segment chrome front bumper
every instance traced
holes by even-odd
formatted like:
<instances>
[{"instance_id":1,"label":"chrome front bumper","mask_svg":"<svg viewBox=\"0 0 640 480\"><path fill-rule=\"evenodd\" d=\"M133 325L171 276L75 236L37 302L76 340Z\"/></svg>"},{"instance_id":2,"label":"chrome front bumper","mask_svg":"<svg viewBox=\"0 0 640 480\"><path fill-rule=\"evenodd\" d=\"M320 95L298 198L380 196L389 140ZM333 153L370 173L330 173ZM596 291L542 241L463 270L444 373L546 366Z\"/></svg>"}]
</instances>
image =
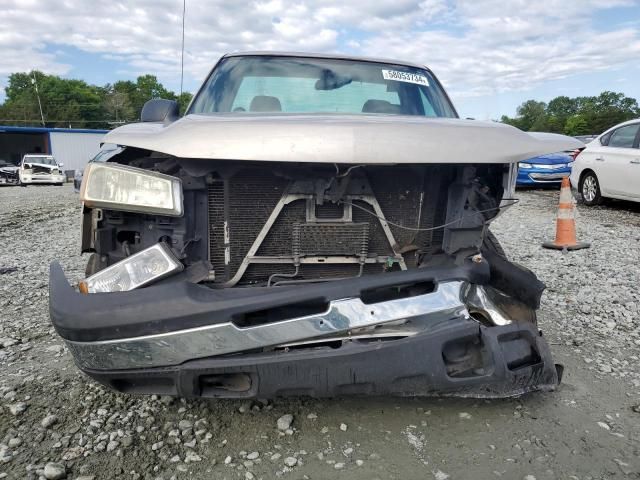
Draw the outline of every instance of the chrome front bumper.
<instances>
[{"instance_id":1,"label":"chrome front bumper","mask_svg":"<svg viewBox=\"0 0 640 480\"><path fill-rule=\"evenodd\" d=\"M535 324L534 310L491 286L487 261L443 268L419 269L295 287L232 289L217 290L178 279L128 292L81 295L68 283L59 265L52 264L50 278L50 311L53 324L67 344L79 368L88 375L115 390L126 393L181 395L186 397L265 398L302 395L320 397L352 394L363 395L451 395L481 397L507 397L537 390L552 390L560 379L547 344ZM314 309L296 310L300 305Z\"/></svg>"},{"instance_id":2,"label":"chrome front bumper","mask_svg":"<svg viewBox=\"0 0 640 480\"><path fill-rule=\"evenodd\" d=\"M33 175L26 177L21 176L20 179L23 184L37 184L64 183L66 179L64 175L58 174L42 174L40 175Z\"/></svg>"},{"instance_id":3,"label":"chrome front bumper","mask_svg":"<svg viewBox=\"0 0 640 480\"><path fill-rule=\"evenodd\" d=\"M125 369L170 366L196 359L243 352L312 340L335 337L340 334L352 335L362 329L381 326L394 322L427 321L426 328L434 327L453 318L469 318L469 313L462 299L466 282L454 281L438 284L435 291L423 295L367 305L359 298L342 299L330 302L328 310L322 314L300 317L252 327L241 328L230 322L152 335L113 340L89 342L65 341L80 367L90 369Z\"/></svg>"},{"instance_id":4,"label":"chrome front bumper","mask_svg":"<svg viewBox=\"0 0 640 480\"><path fill-rule=\"evenodd\" d=\"M563 172L559 173L530 173L529 176L533 181L542 182L555 182L560 181L564 178L569 177L570 172Z\"/></svg>"}]
</instances>

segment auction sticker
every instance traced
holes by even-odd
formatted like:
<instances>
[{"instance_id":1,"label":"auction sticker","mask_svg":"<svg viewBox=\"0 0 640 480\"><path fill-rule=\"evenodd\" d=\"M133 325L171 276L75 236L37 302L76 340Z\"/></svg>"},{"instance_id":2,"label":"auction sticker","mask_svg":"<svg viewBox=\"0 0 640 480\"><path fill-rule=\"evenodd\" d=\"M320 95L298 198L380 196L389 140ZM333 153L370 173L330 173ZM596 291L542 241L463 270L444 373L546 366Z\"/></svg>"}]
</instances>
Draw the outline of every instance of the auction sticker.
<instances>
[{"instance_id":1,"label":"auction sticker","mask_svg":"<svg viewBox=\"0 0 640 480\"><path fill-rule=\"evenodd\" d=\"M387 70L383 69L382 72L383 78L386 80L390 80L403 82L416 84L420 85L429 86L428 80L426 76L412 73L393 70Z\"/></svg>"}]
</instances>

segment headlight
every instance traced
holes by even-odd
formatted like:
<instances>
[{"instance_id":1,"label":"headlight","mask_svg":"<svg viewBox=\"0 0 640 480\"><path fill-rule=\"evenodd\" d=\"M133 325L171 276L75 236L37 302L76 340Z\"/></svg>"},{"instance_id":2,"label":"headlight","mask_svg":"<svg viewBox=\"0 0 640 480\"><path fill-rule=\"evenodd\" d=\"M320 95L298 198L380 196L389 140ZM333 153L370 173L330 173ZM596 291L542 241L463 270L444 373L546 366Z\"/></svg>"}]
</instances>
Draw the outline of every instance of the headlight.
<instances>
[{"instance_id":1,"label":"headlight","mask_svg":"<svg viewBox=\"0 0 640 480\"><path fill-rule=\"evenodd\" d=\"M181 216L183 212L182 189L180 180L175 177L128 166L106 163L90 163L86 167L80 193L81 200L89 207L101 207L116 210L131 211L172 216Z\"/></svg>"},{"instance_id":2,"label":"headlight","mask_svg":"<svg viewBox=\"0 0 640 480\"><path fill-rule=\"evenodd\" d=\"M528 163L525 163L522 162L518 163L519 168L528 169L532 168L532 165Z\"/></svg>"},{"instance_id":3,"label":"headlight","mask_svg":"<svg viewBox=\"0 0 640 480\"><path fill-rule=\"evenodd\" d=\"M176 259L167 245L163 243L159 243L126 258L104 269L80 282L79 288L82 293L98 293L124 291L128 291L151 283L183 269L183 264Z\"/></svg>"}]
</instances>

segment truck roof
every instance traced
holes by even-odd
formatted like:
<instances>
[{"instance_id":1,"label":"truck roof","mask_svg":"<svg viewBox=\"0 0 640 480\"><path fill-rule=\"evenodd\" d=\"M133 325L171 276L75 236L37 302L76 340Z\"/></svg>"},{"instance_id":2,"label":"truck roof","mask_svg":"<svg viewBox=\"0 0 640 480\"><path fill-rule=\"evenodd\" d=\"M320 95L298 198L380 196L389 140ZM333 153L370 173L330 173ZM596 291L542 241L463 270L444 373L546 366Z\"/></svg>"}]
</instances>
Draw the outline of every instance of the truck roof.
<instances>
[{"instance_id":1,"label":"truck roof","mask_svg":"<svg viewBox=\"0 0 640 480\"><path fill-rule=\"evenodd\" d=\"M335 54L302 52L270 51L247 51L245 52L237 52L225 54L222 58L231 57L254 56L283 56L309 58L328 59L336 59L360 61L379 63L400 65L417 68L425 69L430 71L430 69L423 64L403 60L371 57L346 55L337 53Z\"/></svg>"}]
</instances>

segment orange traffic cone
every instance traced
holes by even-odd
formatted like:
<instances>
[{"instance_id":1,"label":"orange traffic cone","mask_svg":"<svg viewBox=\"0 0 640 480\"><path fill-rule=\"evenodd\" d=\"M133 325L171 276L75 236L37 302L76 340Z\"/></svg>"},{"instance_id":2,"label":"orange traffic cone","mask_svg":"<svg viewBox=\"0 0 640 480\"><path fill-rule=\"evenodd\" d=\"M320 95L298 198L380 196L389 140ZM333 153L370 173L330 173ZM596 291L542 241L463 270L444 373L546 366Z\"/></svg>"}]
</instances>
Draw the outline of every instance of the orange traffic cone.
<instances>
[{"instance_id":1,"label":"orange traffic cone","mask_svg":"<svg viewBox=\"0 0 640 480\"><path fill-rule=\"evenodd\" d=\"M590 243L582 242L578 242L576 238L575 217L575 212L573 200L570 187L569 179L565 177L562 181L560 195L559 208L557 217L556 234L555 241L551 242L545 242L541 245L545 248L564 250L576 250L590 247Z\"/></svg>"}]
</instances>

